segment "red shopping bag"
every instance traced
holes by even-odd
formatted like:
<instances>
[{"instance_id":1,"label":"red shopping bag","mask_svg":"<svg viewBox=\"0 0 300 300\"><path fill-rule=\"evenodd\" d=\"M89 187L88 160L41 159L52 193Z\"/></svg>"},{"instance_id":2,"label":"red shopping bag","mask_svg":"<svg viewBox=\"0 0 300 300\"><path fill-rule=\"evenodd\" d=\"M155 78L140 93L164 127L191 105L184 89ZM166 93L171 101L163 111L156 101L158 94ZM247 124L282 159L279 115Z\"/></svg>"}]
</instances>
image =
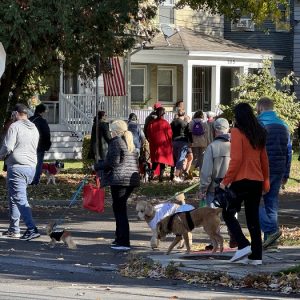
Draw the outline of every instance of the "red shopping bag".
<instances>
[{"instance_id":1,"label":"red shopping bag","mask_svg":"<svg viewBox=\"0 0 300 300\"><path fill-rule=\"evenodd\" d=\"M96 177L96 186L92 184L86 184L83 188L83 207L89 210L94 211L100 213L104 212L104 204L105 190L102 188L100 188L100 181L99 177Z\"/></svg>"}]
</instances>

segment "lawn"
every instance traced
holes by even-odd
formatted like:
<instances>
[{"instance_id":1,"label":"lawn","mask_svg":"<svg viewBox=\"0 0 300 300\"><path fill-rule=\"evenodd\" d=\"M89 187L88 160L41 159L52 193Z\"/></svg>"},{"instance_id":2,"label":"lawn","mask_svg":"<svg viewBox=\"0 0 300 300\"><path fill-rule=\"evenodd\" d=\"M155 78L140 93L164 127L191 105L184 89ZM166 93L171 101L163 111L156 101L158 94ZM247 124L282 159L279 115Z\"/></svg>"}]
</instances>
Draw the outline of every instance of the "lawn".
<instances>
[{"instance_id":1,"label":"lawn","mask_svg":"<svg viewBox=\"0 0 300 300\"><path fill-rule=\"evenodd\" d=\"M42 176L40 185L36 186L29 186L28 189L29 198L34 201L35 200L51 199L52 200L66 200L70 199L76 188L83 178L85 174L83 173L82 162L77 160L64 160L65 167L60 174L57 175L57 185L51 185L53 184L46 185L46 176ZM172 196L177 192L182 190L188 187L192 184L198 182L198 176L191 181L187 181L181 184L172 183L166 179L164 182L160 183L156 180L150 183L141 183L141 186L135 192L136 196L150 198L167 199ZM293 156L290 178L285 188L284 193L288 198L290 194L296 194L300 193L300 163L297 159L298 157L298 153ZM1 171L0 174L0 199L4 201L6 192L5 181L5 172ZM195 189L189 192L189 196L196 199L197 187ZM0 162L0 169L2 170L3 166L3 162Z\"/></svg>"}]
</instances>

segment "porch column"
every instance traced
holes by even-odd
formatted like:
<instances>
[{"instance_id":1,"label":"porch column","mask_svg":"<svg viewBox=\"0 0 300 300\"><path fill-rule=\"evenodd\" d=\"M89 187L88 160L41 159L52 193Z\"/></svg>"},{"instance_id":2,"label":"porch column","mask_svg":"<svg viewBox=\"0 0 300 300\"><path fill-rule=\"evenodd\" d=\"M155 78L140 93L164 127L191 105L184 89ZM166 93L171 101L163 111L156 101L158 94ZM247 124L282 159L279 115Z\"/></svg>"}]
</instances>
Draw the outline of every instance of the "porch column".
<instances>
[{"instance_id":1,"label":"porch column","mask_svg":"<svg viewBox=\"0 0 300 300\"><path fill-rule=\"evenodd\" d=\"M240 67L240 74L246 74L244 75L248 74L249 70L248 66L242 66L244 67Z\"/></svg>"},{"instance_id":2,"label":"porch column","mask_svg":"<svg viewBox=\"0 0 300 300\"><path fill-rule=\"evenodd\" d=\"M192 116L192 66L193 68L192 62L187 60L184 64L183 67L183 98L185 110L187 115Z\"/></svg>"},{"instance_id":3,"label":"porch column","mask_svg":"<svg viewBox=\"0 0 300 300\"><path fill-rule=\"evenodd\" d=\"M212 66L212 73L211 96L211 110L215 112L220 103L220 66Z\"/></svg>"}]
</instances>

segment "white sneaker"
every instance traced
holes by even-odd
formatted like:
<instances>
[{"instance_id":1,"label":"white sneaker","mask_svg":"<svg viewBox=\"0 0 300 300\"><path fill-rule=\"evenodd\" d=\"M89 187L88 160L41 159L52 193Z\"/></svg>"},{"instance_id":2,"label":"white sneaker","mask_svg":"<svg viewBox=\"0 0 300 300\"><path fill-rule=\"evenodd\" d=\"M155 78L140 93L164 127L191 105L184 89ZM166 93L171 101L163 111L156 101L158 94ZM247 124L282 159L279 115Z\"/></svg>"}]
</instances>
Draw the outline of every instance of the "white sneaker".
<instances>
[{"instance_id":1,"label":"white sneaker","mask_svg":"<svg viewBox=\"0 0 300 300\"><path fill-rule=\"evenodd\" d=\"M236 262L239 263L246 265L252 265L256 266L258 265L262 265L262 260L254 260L247 258L245 258Z\"/></svg>"},{"instance_id":2,"label":"white sneaker","mask_svg":"<svg viewBox=\"0 0 300 300\"><path fill-rule=\"evenodd\" d=\"M178 183L182 183L183 181L180 177L176 176L175 176L173 180L173 181Z\"/></svg>"},{"instance_id":3,"label":"white sneaker","mask_svg":"<svg viewBox=\"0 0 300 300\"><path fill-rule=\"evenodd\" d=\"M116 246L112 246L109 248L116 250L123 251L127 251L131 249L130 247L124 246L114 245Z\"/></svg>"},{"instance_id":4,"label":"white sneaker","mask_svg":"<svg viewBox=\"0 0 300 300\"><path fill-rule=\"evenodd\" d=\"M252 247L248 246L246 247L242 248L244 249L237 250L233 257L230 260L230 262L233 262L238 261L251 254L252 253L251 248Z\"/></svg>"}]
</instances>

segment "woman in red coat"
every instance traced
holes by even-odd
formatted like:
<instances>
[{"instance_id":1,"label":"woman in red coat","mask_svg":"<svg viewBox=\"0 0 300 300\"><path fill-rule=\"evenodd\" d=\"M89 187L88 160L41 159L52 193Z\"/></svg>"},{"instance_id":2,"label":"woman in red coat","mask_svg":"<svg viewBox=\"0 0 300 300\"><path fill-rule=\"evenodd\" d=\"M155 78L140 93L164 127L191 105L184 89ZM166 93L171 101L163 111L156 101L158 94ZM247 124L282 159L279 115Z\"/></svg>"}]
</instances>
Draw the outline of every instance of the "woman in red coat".
<instances>
[{"instance_id":1,"label":"woman in red coat","mask_svg":"<svg viewBox=\"0 0 300 300\"><path fill-rule=\"evenodd\" d=\"M162 182L163 174L165 169L165 165L173 166L174 164L173 158L172 137L172 130L170 124L162 117L165 113L165 108L161 107L156 110L157 118L151 121L148 126L147 131L147 135L150 146L150 155L152 163L152 169L150 179L154 178L153 177L154 171L160 164L160 170L159 181Z\"/></svg>"}]
</instances>

